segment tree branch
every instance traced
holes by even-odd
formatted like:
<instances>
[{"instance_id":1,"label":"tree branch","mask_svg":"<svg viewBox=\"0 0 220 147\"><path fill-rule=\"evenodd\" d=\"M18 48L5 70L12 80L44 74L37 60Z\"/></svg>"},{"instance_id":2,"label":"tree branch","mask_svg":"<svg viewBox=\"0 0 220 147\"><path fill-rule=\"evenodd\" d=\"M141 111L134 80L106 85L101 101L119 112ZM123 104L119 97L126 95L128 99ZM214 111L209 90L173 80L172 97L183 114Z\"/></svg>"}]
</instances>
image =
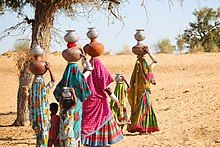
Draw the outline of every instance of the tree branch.
<instances>
[{"instance_id":1,"label":"tree branch","mask_svg":"<svg viewBox=\"0 0 220 147\"><path fill-rule=\"evenodd\" d=\"M14 36L12 35L15 31L20 29L21 30L20 33L19 32L16 36L23 34L27 29L25 29L29 26L25 25L28 23L26 22L28 21L24 20L23 21L13 26L6 29L1 33L0 37L0 41L6 37L9 36Z\"/></svg>"}]
</instances>

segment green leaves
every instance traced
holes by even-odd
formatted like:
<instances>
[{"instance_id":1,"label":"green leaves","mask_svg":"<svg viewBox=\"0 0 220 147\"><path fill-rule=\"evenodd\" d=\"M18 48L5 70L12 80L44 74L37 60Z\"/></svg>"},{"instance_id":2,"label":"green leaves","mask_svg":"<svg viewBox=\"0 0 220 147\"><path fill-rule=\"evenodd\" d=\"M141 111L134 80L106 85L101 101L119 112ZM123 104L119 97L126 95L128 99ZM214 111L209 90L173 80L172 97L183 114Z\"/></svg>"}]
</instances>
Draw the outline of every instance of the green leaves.
<instances>
[{"instance_id":1,"label":"green leaves","mask_svg":"<svg viewBox=\"0 0 220 147\"><path fill-rule=\"evenodd\" d=\"M208 8L206 7L199 10L195 10L193 14L196 18L196 22L190 22L189 24L189 28L186 29L183 34L178 37L177 40L177 44L181 42L182 45L184 40L185 42L189 48L190 51L192 52L197 51L199 50L198 47L202 48L200 50L201 51L207 52L220 51L220 43L219 45L220 39L219 35L220 33L220 8L219 8L216 10L212 9L214 8Z\"/></svg>"}]
</instances>

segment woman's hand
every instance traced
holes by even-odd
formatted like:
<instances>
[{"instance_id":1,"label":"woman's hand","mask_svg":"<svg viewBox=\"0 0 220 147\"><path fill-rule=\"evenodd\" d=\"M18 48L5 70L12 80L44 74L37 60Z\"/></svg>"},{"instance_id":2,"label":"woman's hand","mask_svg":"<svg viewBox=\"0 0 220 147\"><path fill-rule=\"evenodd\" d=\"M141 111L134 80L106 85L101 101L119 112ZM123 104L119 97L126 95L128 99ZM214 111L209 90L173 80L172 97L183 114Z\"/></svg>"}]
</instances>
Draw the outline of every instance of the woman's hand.
<instances>
[{"instance_id":1,"label":"woman's hand","mask_svg":"<svg viewBox=\"0 0 220 147\"><path fill-rule=\"evenodd\" d=\"M141 48L147 53L149 52L149 47L145 45Z\"/></svg>"}]
</instances>

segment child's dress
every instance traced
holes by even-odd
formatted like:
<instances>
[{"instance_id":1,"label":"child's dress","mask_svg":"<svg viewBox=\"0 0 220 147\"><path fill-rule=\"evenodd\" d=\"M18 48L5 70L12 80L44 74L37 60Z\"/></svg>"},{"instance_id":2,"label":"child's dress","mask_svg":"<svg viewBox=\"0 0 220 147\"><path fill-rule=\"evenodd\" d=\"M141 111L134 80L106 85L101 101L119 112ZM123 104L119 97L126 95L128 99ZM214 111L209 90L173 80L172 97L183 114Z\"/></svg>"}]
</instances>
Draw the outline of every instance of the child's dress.
<instances>
[{"instance_id":1,"label":"child's dress","mask_svg":"<svg viewBox=\"0 0 220 147\"><path fill-rule=\"evenodd\" d=\"M52 87L53 86L53 82L49 82L46 86L42 75L35 75L35 77L32 84L31 90L29 94L29 102L28 100L29 106L29 118L31 122L33 130L34 130L37 138L37 147L47 147L48 142L49 128L49 105L47 96L49 91Z\"/></svg>"}]
</instances>

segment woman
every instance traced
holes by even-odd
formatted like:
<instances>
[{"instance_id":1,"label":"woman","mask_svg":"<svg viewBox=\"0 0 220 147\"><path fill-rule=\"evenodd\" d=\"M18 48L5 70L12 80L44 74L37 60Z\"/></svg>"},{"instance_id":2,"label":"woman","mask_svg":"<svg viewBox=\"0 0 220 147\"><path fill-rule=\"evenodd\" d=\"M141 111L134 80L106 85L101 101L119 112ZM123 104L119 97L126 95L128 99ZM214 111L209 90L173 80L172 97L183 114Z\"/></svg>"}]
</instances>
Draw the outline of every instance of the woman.
<instances>
[{"instance_id":1,"label":"woman","mask_svg":"<svg viewBox=\"0 0 220 147\"><path fill-rule=\"evenodd\" d=\"M83 108L82 131L82 144L89 146L106 146L117 143L119 141L123 139L122 133L116 122L113 118L107 97L107 93L109 94L111 98L115 100L119 105L118 100L114 94L108 86L109 86L109 84L113 82L113 79L110 74L106 69L99 59L96 57L92 57L90 61L93 67L93 71L92 72L89 76L87 80L91 91L92 91L92 95L87 98L88 99L83 102Z\"/></svg>"},{"instance_id":2,"label":"woman","mask_svg":"<svg viewBox=\"0 0 220 147\"><path fill-rule=\"evenodd\" d=\"M32 124L32 127L35 132L37 139L37 147L47 147L48 142L49 128L49 104L47 96L49 92L49 91L53 86L55 80L50 69L50 67L48 63L46 63L46 69L49 71L51 80L46 86L42 75L35 75L32 85L29 97L29 118ZM35 58L42 58L42 56L35 56Z\"/></svg>"},{"instance_id":3,"label":"woman","mask_svg":"<svg viewBox=\"0 0 220 147\"><path fill-rule=\"evenodd\" d=\"M156 59L149 53L148 52L148 48L144 46L143 48L149 55L153 61L153 62L150 66L143 57L144 56L138 56L138 58L136 62L135 67L132 74L130 82L130 88L128 94L128 100L131 106L131 115L130 120L131 118L131 124L129 125L128 126L127 130L132 133L136 132L143 133L149 133L157 131L159 131L159 128L158 128L156 116L153 109L151 100L150 95L151 92L150 87L151 84L156 84L154 80L154 77L152 73L152 69L155 63L156 63Z\"/></svg>"},{"instance_id":4,"label":"woman","mask_svg":"<svg viewBox=\"0 0 220 147\"><path fill-rule=\"evenodd\" d=\"M55 97L58 102L62 102L62 97L63 87L68 87L73 88L77 98L77 102L75 106L70 109L66 110L64 115L63 113L62 109L63 111L62 105L61 105L61 116L65 116L61 121L61 128L67 128L74 127L68 130L70 131L66 133L65 138L62 140L66 140L66 138L69 138L67 142L66 141L64 147L75 146L76 146L78 141L80 141L81 137L81 131L82 111L82 103L87 97L91 95L86 79L90 71L89 67L86 68L88 69L83 75L80 71L76 62L68 62L68 64L64 72L63 77L56 87L54 91L54 95ZM61 131L61 135L63 134ZM61 136L61 140L63 136ZM87 66L89 66L88 63Z\"/></svg>"}]
</instances>

